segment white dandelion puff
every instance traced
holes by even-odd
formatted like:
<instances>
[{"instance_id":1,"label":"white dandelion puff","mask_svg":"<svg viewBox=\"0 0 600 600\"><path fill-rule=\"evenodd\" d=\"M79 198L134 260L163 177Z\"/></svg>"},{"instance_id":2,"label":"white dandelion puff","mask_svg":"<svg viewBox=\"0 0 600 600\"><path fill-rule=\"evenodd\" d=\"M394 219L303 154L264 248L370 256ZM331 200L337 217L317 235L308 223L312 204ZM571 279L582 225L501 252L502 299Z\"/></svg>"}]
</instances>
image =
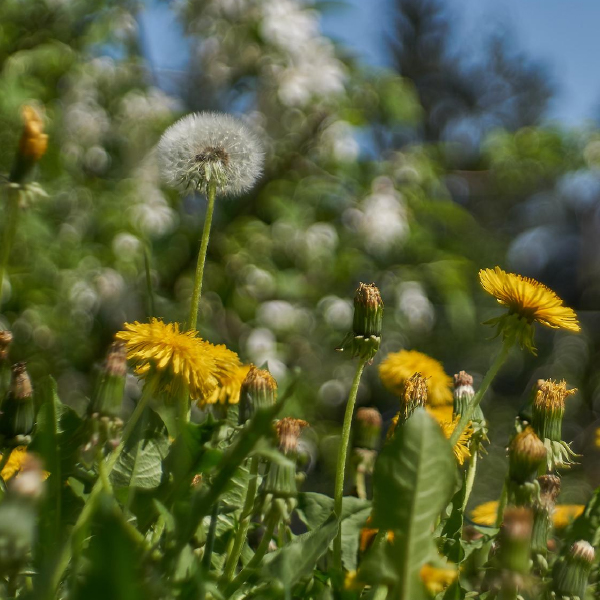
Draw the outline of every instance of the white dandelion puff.
<instances>
[{"instance_id":1,"label":"white dandelion puff","mask_svg":"<svg viewBox=\"0 0 600 600\"><path fill-rule=\"evenodd\" d=\"M200 191L206 193L210 185L214 185L217 195L238 195L250 189L261 174L264 154L261 144L256 135L242 121L228 114L209 112L191 114L182 118L166 130L156 147L161 176L166 185L184 192Z\"/></svg>"}]
</instances>

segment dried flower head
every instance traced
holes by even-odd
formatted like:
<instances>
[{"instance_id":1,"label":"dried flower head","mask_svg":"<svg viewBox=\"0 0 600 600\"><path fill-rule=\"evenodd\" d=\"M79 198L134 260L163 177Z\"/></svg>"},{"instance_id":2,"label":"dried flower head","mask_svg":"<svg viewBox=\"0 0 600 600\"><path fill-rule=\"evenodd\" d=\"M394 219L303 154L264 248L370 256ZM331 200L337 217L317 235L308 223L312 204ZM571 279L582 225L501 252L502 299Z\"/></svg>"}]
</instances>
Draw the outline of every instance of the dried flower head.
<instances>
[{"instance_id":1,"label":"dried flower head","mask_svg":"<svg viewBox=\"0 0 600 600\"><path fill-rule=\"evenodd\" d=\"M279 448L281 452L287 455L290 454L295 454L297 451L298 441L303 429L309 426L309 423L303 420L290 417L285 417L277 422L275 427L279 443Z\"/></svg>"},{"instance_id":2,"label":"dried flower head","mask_svg":"<svg viewBox=\"0 0 600 600\"><path fill-rule=\"evenodd\" d=\"M250 189L261 174L264 154L262 147L255 134L240 120L230 115L212 112L188 114L165 131L158 144L157 153L162 178L167 185L183 192L192 192L197 190L207 193L209 186L214 185L217 195L238 195Z\"/></svg>"},{"instance_id":3,"label":"dried flower head","mask_svg":"<svg viewBox=\"0 0 600 600\"><path fill-rule=\"evenodd\" d=\"M237 355L223 346L215 346L197 337L196 331L180 332L178 323L165 323L154 317L149 323L125 323L125 330L117 333L116 338L124 342L127 349L127 358L137 363L136 373L144 377L153 371L165 376L167 385L173 378L180 380L189 386L190 396L197 401L210 396L217 386L221 378L235 370L240 364Z\"/></svg>"},{"instance_id":4,"label":"dried flower head","mask_svg":"<svg viewBox=\"0 0 600 600\"><path fill-rule=\"evenodd\" d=\"M239 423L243 424L254 415L257 410L265 409L271 406L275 403L277 390L277 382L268 370L262 369L252 366L241 385L240 396Z\"/></svg>"},{"instance_id":5,"label":"dried flower head","mask_svg":"<svg viewBox=\"0 0 600 600\"><path fill-rule=\"evenodd\" d=\"M376 408L370 407L360 407L357 411L355 417L355 426L353 432L353 446L356 448L361 448L373 450L377 448L380 440L382 421L381 413Z\"/></svg>"},{"instance_id":6,"label":"dried flower head","mask_svg":"<svg viewBox=\"0 0 600 600\"><path fill-rule=\"evenodd\" d=\"M445 372L440 362L418 351L401 350L395 353L390 353L379 366L379 375L386 388L397 395L401 395L404 389L405 381L418 371L427 379L428 402L431 406L452 405L453 401L453 395L451 390L452 380Z\"/></svg>"}]
</instances>

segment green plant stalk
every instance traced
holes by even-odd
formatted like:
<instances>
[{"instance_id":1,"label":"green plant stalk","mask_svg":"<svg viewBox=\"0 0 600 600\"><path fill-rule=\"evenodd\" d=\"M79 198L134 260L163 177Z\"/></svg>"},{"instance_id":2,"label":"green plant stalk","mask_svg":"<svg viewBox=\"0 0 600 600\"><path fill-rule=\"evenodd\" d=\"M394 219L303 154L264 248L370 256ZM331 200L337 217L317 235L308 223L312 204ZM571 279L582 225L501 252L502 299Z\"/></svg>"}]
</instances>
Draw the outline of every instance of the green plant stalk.
<instances>
[{"instance_id":1,"label":"green plant stalk","mask_svg":"<svg viewBox=\"0 0 600 600\"><path fill-rule=\"evenodd\" d=\"M463 514L466 509L473 488L477 467L478 457L479 443L474 443L471 452L472 452L469 463L465 485L465 494L462 506Z\"/></svg>"},{"instance_id":2,"label":"green plant stalk","mask_svg":"<svg viewBox=\"0 0 600 600\"><path fill-rule=\"evenodd\" d=\"M497 514L496 516L495 527L499 528L502 524L504 510L506 506L508 498L508 487L506 479L505 481L502 490L498 505Z\"/></svg>"},{"instance_id":3,"label":"green plant stalk","mask_svg":"<svg viewBox=\"0 0 600 600\"><path fill-rule=\"evenodd\" d=\"M18 223L20 191L17 189L9 188L6 207L5 224L3 232L3 237L0 255L0 305L1 305L4 287L3 284L13 243L16 233Z\"/></svg>"},{"instance_id":4,"label":"green plant stalk","mask_svg":"<svg viewBox=\"0 0 600 600\"><path fill-rule=\"evenodd\" d=\"M151 253L150 248L150 244L147 240L144 243L144 264L146 288L148 305L148 317L155 316L155 305L151 274L150 264L150 259Z\"/></svg>"},{"instance_id":5,"label":"green plant stalk","mask_svg":"<svg viewBox=\"0 0 600 600\"><path fill-rule=\"evenodd\" d=\"M102 491L106 488L106 483L128 440L154 392L154 386L147 382L141 398L133 412L123 432L122 440L105 463L99 469L99 476L94 485L86 502L61 551L53 569L42 597L50 600L54 598L60 582L72 556L81 549L75 547L77 541L82 542L82 535L95 511Z\"/></svg>"},{"instance_id":6,"label":"green plant stalk","mask_svg":"<svg viewBox=\"0 0 600 600\"><path fill-rule=\"evenodd\" d=\"M202 287L205 263L210 234L216 195L216 183L212 181L208 184L207 199L208 202L197 262L193 292L191 302L189 324L189 329L196 329L198 313Z\"/></svg>"},{"instance_id":7,"label":"green plant stalk","mask_svg":"<svg viewBox=\"0 0 600 600\"><path fill-rule=\"evenodd\" d=\"M233 577L237 565L246 539L246 535L250 524L252 512L258 484L258 472L259 460L257 456L251 458L249 473L249 482L243 507L240 516L240 521L232 549L227 558L222 579L223 583L229 583Z\"/></svg>"},{"instance_id":8,"label":"green plant stalk","mask_svg":"<svg viewBox=\"0 0 600 600\"><path fill-rule=\"evenodd\" d=\"M470 402L460 419L449 440L451 447L455 445L471 420L474 411L479 405L490 385L507 358L510 350L513 344L513 338L507 338L504 342L501 350L486 374L479 389Z\"/></svg>"},{"instance_id":9,"label":"green plant stalk","mask_svg":"<svg viewBox=\"0 0 600 600\"><path fill-rule=\"evenodd\" d=\"M344 420L337 464L334 494L334 511L337 517L341 520L343 501L345 471L353 416L356 399L360 381L367 359L360 359L355 374L349 394ZM342 569L342 549L341 524L333 544L333 563L335 568Z\"/></svg>"},{"instance_id":10,"label":"green plant stalk","mask_svg":"<svg viewBox=\"0 0 600 600\"><path fill-rule=\"evenodd\" d=\"M279 521L279 515L273 511L268 519L263 537L252 558L231 583L225 588L224 597L228 598L244 584L261 561L266 553L276 527Z\"/></svg>"},{"instance_id":11,"label":"green plant stalk","mask_svg":"<svg viewBox=\"0 0 600 600\"><path fill-rule=\"evenodd\" d=\"M366 479L364 471L357 471L355 476L356 484L356 492L358 498L366 500L367 498L366 483Z\"/></svg>"},{"instance_id":12,"label":"green plant stalk","mask_svg":"<svg viewBox=\"0 0 600 600\"><path fill-rule=\"evenodd\" d=\"M210 524L205 545L204 554L202 560L202 565L205 573L209 573L211 567L213 550L214 546L219 510L219 502L217 501L214 505L212 510ZM204 600L206 596L206 587L203 583L199 596L199 600Z\"/></svg>"}]
</instances>

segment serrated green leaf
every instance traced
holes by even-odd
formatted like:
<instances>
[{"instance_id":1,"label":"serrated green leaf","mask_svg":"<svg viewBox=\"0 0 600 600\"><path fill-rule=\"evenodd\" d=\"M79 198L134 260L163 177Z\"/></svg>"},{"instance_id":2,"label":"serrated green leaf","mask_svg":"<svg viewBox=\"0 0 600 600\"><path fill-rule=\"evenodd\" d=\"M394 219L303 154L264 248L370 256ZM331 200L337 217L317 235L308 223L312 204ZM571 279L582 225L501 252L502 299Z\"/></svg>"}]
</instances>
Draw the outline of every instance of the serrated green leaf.
<instances>
[{"instance_id":1,"label":"serrated green leaf","mask_svg":"<svg viewBox=\"0 0 600 600\"><path fill-rule=\"evenodd\" d=\"M394 533L394 544L385 544L385 557L395 574L393 597L399 600L415 600L423 593L418 574L421 567L429 558L433 550L432 531L436 521L451 495L456 478L456 463L449 444L436 421L422 409L418 409L405 424L399 427L391 441L384 446L376 463L373 478L374 489L373 512L373 527Z\"/></svg>"},{"instance_id":2,"label":"serrated green leaf","mask_svg":"<svg viewBox=\"0 0 600 600\"><path fill-rule=\"evenodd\" d=\"M278 579L288 590L303 577L311 573L316 562L327 550L337 533L339 522L334 513L331 513L328 519L316 529L297 537L291 542L282 548L264 557L261 572L262 578L266 580Z\"/></svg>"},{"instance_id":3,"label":"serrated green leaf","mask_svg":"<svg viewBox=\"0 0 600 600\"><path fill-rule=\"evenodd\" d=\"M123 488L134 487L148 490L157 488L161 482L163 473L162 462L168 453L169 443L167 437L159 436L144 440L139 440L122 452L111 474L111 480L115 488Z\"/></svg>"}]
</instances>

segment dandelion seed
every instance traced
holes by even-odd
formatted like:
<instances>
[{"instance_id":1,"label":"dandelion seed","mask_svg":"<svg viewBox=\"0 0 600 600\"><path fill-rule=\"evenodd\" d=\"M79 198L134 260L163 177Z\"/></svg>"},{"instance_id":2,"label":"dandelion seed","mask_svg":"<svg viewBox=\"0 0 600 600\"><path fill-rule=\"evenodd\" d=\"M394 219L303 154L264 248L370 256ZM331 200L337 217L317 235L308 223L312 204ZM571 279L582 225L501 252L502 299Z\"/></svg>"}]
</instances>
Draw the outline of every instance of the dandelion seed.
<instances>
[{"instance_id":1,"label":"dandelion seed","mask_svg":"<svg viewBox=\"0 0 600 600\"><path fill-rule=\"evenodd\" d=\"M216 195L238 195L250 189L261 174L264 154L261 144L255 134L240 120L230 115L210 112L191 114L182 118L166 130L158 143L157 152L161 175L166 185L184 192L200 191L206 193L210 185L215 185Z\"/></svg>"}]
</instances>

